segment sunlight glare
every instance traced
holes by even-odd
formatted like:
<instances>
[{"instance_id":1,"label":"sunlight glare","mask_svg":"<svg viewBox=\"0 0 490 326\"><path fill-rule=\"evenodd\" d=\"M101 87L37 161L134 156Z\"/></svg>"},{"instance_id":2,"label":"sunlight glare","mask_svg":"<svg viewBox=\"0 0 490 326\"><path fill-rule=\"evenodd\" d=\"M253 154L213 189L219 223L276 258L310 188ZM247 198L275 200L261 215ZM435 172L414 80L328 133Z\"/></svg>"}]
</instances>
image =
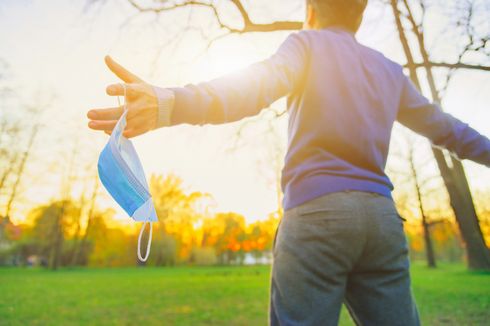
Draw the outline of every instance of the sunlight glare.
<instances>
[{"instance_id":1,"label":"sunlight glare","mask_svg":"<svg viewBox=\"0 0 490 326\"><path fill-rule=\"evenodd\" d=\"M198 76L202 78L202 80L206 80L210 78L214 78L243 69L250 65L254 60L253 56L243 52L238 53L234 47L229 46L227 47L222 47L218 50L210 50L196 62L196 68Z\"/></svg>"}]
</instances>

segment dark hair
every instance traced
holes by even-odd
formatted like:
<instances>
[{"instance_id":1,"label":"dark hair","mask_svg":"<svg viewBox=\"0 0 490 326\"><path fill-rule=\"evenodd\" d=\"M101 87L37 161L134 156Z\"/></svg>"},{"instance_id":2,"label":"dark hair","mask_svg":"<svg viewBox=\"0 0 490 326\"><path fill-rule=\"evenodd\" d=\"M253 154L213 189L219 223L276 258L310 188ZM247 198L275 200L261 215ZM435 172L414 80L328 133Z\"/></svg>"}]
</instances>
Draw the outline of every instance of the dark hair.
<instances>
[{"instance_id":1,"label":"dark hair","mask_svg":"<svg viewBox=\"0 0 490 326\"><path fill-rule=\"evenodd\" d=\"M324 28L332 26L338 26L346 28L354 32L359 28L358 23L366 7L368 0L307 0L307 3L311 5L314 9L318 19L319 25Z\"/></svg>"}]
</instances>

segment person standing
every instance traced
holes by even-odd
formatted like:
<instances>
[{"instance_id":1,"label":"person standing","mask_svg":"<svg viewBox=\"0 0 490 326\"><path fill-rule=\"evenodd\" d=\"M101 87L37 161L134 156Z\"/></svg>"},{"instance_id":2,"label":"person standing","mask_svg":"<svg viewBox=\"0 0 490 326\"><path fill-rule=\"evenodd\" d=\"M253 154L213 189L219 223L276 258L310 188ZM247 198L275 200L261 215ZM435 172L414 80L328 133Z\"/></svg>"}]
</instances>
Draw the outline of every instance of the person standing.
<instances>
[{"instance_id":1,"label":"person standing","mask_svg":"<svg viewBox=\"0 0 490 326\"><path fill-rule=\"evenodd\" d=\"M146 83L107 56L107 66L126 83L128 107L125 137L134 137L154 129L186 123L195 125L228 123L255 115L281 97L288 96L288 143L281 183L284 194L284 215L277 232L273 250L273 262L270 299L270 325L337 325L342 303L345 302L355 322L360 325L420 325L419 318L410 283L408 248L403 228L403 220L397 212L391 194L394 187L384 172L393 123L397 121L431 140L434 145L446 148L461 159L469 159L490 167L490 140L423 97L403 72L403 68L380 53L357 42L355 35L361 23L367 0L307 0L304 30L291 34L270 58L252 65L245 70L206 82L173 88L160 88ZM89 110L90 128L110 133L122 112L122 107ZM123 84L114 84L107 87L108 95L118 96L123 94Z\"/></svg>"}]
</instances>

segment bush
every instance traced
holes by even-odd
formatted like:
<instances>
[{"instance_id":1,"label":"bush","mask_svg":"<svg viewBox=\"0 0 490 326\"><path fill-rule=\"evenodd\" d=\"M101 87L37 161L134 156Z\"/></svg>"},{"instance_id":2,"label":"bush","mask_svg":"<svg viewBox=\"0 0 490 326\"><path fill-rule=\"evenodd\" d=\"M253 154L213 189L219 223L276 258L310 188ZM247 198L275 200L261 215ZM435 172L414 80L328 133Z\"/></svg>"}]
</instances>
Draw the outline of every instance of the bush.
<instances>
[{"instance_id":1,"label":"bush","mask_svg":"<svg viewBox=\"0 0 490 326\"><path fill-rule=\"evenodd\" d=\"M214 248L210 247L205 247L203 248L195 248L192 250L191 257L191 262L195 263L197 265L215 265L217 262L217 258L216 253Z\"/></svg>"}]
</instances>

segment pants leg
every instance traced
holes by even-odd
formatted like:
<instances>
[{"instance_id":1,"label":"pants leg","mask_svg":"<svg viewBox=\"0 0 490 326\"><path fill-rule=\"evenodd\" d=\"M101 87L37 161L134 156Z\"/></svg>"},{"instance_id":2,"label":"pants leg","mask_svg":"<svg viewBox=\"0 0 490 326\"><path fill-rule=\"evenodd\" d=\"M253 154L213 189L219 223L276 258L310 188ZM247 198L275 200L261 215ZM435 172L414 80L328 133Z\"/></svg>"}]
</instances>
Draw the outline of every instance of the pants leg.
<instances>
[{"instance_id":1,"label":"pants leg","mask_svg":"<svg viewBox=\"0 0 490 326\"><path fill-rule=\"evenodd\" d=\"M286 211L279 227L273 252L273 263L271 283L270 325L337 325L341 307L344 297L348 274L357 258L361 255L366 238L365 230L359 222L359 218L356 199L346 193L338 193L321 197L291 210Z\"/></svg>"},{"instance_id":2,"label":"pants leg","mask_svg":"<svg viewBox=\"0 0 490 326\"><path fill-rule=\"evenodd\" d=\"M358 325L394 326L398 325L415 326L420 324L416 306L411 291L409 268L408 248L403 228L403 223L390 199L375 195L371 195L371 199L365 203L366 218L369 222L368 237L364 253L352 270L347 279L346 292L346 303L352 316Z\"/></svg>"}]
</instances>

